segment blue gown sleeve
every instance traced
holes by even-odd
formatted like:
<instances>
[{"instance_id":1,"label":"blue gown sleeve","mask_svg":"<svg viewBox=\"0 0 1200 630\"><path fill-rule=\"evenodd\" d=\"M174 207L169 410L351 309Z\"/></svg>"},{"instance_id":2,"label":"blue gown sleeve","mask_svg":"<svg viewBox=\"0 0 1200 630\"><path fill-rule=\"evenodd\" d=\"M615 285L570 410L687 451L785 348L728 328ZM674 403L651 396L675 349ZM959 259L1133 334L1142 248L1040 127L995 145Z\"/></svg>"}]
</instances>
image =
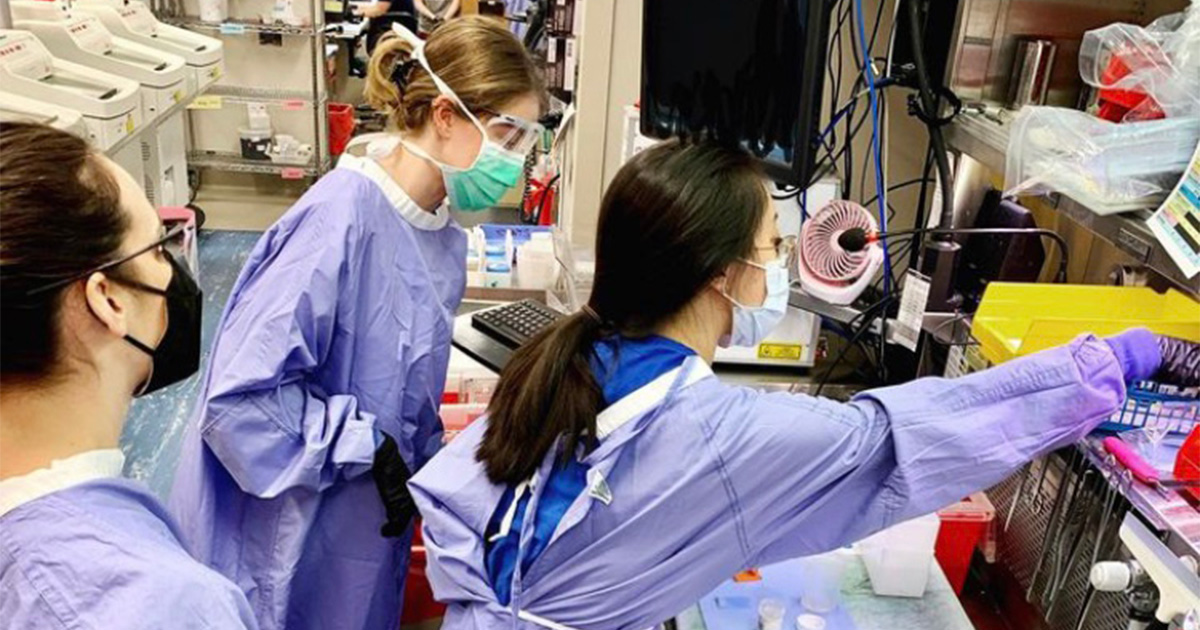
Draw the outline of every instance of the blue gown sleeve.
<instances>
[{"instance_id":1,"label":"blue gown sleeve","mask_svg":"<svg viewBox=\"0 0 1200 630\"><path fill-rule=\"evenodd\" d=\"M305 220L292 221L291 228L274 231L257 247L248 266L254 270L241 280L215 343L201 429L204 441L243 490L259 498L272 498L294 487L322 491L339 479L355 477L370 469L376 444L375 416L360 408L358 399L342 392L323 392L311 376L328 360L336 336L343 334L338 316L339 304L354 300L350 276L362 269L355 226L329 210L310 209Z\"/></svg>"},{"instance_id":2,"label":"blue gown sleeve","mask_svg":"<svg viewBox=\"0 0 1200 630\"><path fill-rule=\"evenodd\" d=\"M1037 456L1080 440L1121 404L1125 395L1123 372L1107 343L1087 336L1070 344L953 380L930 378L864 393L845 404L803 396L745 393L745 415L735 420L726 417L717 446L730 485L734 511L751 566L759 566L789 558L820 553L854 542L890 525L940 509L974 492L994 485Z\"/></svg>"}]
</instances>

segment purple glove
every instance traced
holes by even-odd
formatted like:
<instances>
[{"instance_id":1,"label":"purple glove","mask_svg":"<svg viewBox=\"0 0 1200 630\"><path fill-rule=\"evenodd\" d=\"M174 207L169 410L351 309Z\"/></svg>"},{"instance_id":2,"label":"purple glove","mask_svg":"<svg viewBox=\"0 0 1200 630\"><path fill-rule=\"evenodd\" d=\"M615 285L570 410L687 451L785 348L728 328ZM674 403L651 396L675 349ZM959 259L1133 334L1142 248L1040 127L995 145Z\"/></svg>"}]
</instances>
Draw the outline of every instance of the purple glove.
<instances>
[{"instance_id":1,"label":"purple glove","mask_svg":"<svg viewBox=\"0 0 1200 630\"><path fill-rule=\"evenodd\" d=\"M1158 337L1158 345L1161 356L1161 365L1154 376L1155 380L1166 383L1183 387L1191 387L1200 386L1200 344L1180 339L1167 337Z\"/></svg>"},{"instance_id":2,"label":"purple glove","mask_svg":"<svg viewBox=\"0 0 1200 630\"><path fill-rule=\"evenodd\" d=\"M1128 330L1118 335L1105 339L1121 365L1126 381L1131 382L1152 379L1163 364L1163 354L1160 348L1160 337L1146 329L1138 328Z\"/></svg>"}]
</instances>

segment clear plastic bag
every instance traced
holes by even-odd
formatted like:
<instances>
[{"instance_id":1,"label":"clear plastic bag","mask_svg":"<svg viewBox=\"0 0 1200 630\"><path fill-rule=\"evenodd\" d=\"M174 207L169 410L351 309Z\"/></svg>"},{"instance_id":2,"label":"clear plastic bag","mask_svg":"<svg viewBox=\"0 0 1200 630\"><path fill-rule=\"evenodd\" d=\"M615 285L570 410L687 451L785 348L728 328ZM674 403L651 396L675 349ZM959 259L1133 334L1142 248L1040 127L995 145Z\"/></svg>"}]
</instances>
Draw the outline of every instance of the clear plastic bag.
<instances>
[{"instance_id":1,"label":"clear plastic bag","mask_svg":"<svg viewBox=\"0 0 1200 630\"><path fill-rule=\"evenodd\" d=\"M1200 115L1116 124L1072 109L1048 107L1025 107L1012 122L1007 155L1005 179L1009 194L1031 195L1060 191L1102 215L1151 207L1160 203L1174 186L1187 166L1200 138Z\"/></svg>"},{"instance_id":2,"label":"clear plastic bag","mask_svg":"<svg viewBox=\"0 0 1200 630\"><path fill-rule=\"evenodd\" d=\"M1163 117L1200 116L1200 4L1194 1L1187 11L1163 17L1144 27L1119 22L1084 34L1079 53L1080 78L1093 87L1133 94L1144 94L1150 97L1133 107L1125 116L1126 121L1154 119Z\"/></svg>"}]
</instances>

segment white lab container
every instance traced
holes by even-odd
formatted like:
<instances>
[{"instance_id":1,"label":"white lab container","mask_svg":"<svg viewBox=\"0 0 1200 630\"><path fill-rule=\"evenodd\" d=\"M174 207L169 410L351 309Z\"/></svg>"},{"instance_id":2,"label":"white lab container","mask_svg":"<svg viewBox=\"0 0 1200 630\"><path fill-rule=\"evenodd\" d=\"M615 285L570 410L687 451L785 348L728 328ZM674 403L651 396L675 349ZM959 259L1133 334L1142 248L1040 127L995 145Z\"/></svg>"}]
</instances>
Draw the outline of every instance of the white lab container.
<instances>
[{"instance_id":1,"label":"white lab container","mask_svg":"<svg viewBox=\"0 0 1200 630\"><path fill-rule=\"evenodd\" d=\"M940 523L937 513L925 516L895 525L860 542L859 546L874 592L880 596L921 597L925 591Z\"/></svg>"},{"instance_id":2,"label":"white lab container","mask_svg":"<svg viewBox=\"0 0 1200 630\"><path fill-rule=\"evenodd\" d=\"M548 289L552 287L557 278L558 266L554 252L554 244L549 233L534 233L529 241L517 248L516 259L516 270L518 286L522 288L533 289Z\"/></svg>"}]
</instances>

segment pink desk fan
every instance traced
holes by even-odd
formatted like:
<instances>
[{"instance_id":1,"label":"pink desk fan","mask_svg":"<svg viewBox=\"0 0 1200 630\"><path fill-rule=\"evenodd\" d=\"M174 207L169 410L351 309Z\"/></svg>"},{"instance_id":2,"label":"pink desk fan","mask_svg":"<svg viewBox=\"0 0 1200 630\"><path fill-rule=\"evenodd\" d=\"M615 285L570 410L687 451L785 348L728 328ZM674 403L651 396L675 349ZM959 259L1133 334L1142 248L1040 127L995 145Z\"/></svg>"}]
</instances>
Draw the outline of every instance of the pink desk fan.
<instances>
[{"instance_id":1,"label":"pink desk fan","mask_svg":"<svg viewBox=\"0 0 1200 630\"><path fill-rule=\"evenodd\" d=\"M839 244L838 239L845 231L857 228L871 235L879 232L876 220L863 206L845 200L836 200L827 205L802 225L797 266L801 286L807 294L834 305L849 305L865 290L884 261L883 244L871 241L861 251L848 251Z\"/></svg>"}]
</instances>

